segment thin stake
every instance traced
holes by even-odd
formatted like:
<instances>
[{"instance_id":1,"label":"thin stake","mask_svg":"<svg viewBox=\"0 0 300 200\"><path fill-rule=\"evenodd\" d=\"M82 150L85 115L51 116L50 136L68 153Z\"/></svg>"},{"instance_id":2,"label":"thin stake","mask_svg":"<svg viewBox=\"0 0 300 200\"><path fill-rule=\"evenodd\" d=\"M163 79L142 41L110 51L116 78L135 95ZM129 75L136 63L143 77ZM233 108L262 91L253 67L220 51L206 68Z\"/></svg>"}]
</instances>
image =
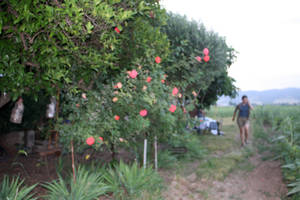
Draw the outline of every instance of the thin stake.
<instances>
[{"instance_id":1,"label":"thin stake","mask_svg":"<svg viewBox=\"0 0 300 200\"><path fill-rule=\"evenodd\" d=\"M158 157L157 152L158 154L157 149L157 137L156 135L154 139L154 143L155 157L155 170L159 169L158 168Z\"/></svg>"},{"instance_id":2,"label":"thin stake","mask_svg":"<svg viewBox=\"0 0 300 200\"><path fill-rule=\"evenodd\" d=\"M144 168L146 168L147 156L147 139L144 139L144 157L143 164Z\"/></svg>"},{"instance_id":3,"label":"thin stake","mask_svg":"<svg viewBox=\"0 0 300 200\"><path fill-rule=\"evenodd\" d=\"M73 139L72 141L71 139L71 147L72 161L72 165L73 175L74 183L76 183L75 167L74 150Z\"/></svg>"}]
</instances>

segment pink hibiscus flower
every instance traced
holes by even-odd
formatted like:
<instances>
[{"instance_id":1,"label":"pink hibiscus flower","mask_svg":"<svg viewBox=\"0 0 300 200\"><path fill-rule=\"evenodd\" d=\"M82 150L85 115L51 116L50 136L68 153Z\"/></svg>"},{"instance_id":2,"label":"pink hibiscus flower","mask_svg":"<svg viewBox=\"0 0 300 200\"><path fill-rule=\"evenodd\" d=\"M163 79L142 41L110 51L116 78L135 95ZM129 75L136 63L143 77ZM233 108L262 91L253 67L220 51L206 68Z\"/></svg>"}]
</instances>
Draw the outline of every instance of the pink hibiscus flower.
<instances>
[{"instance_id":1,"label":"pink hibiscus flower","mask_svg":"<svg viewBox=\"0 0 300 200\"><path fill-rule=\"evenodd\" d=\"M170 112L175 112L176 110L176 105L174 105L172 104L169 109Z\"/></svg>"},{"instance_id":2,"label":"pink hibiscus flower","mask_svg":"<svg viewBox=\"0 0 300 200\"><path fill-rule=\"evenodd\" d=\"M209 52L208 48L204 48L203 51L203 53L206 57L209 53Z\"/></svg>"},{"instance_id":3,"label":"pink hibiscus flower","mask_svg":"<svg viewBox=\"0 0 300 200\"><path fill-rule=\"evenodd\" d=\"M146 80L149 84L151 82L152 78L151 77L147 77L147 80Z\"/></svg>"},{"instance_id":4,"label":"pink hibiscus flower","mask_svg":"<svg viewBox=\"0 0 300 200\"><path fill-rule=\"evenodd\" d=\"M175 86L172 91L172 95L175 96L178 94L178 90Z\"/></svg>"},{"instance_id":5,"label":"pink hibiscus flower","mask_svg":"<svg viewBox=\"0 0 300 200\"><path fill-rule=\"evenodd\" d=\"M133 79L135 79L137 77L138 73L136 70L133 70L129 72L129 76Z\"/></svg>"},{"instance_id":6,"label":"pink hibiscus flower","mask_svg":"<svg viewBox=\"0 0 300 200\"><path fill-rule=\"evenodd\" d=\"M211 58L207 55L202 59L206 62L208 62L210 59Z\"/></svg>"},{"instance_id":7,"label":"pink hibiscus flower","mask_svg":"<svg viewBox=\"0 0 300 200\"><path fill-rule=\"evenodd\" d=\"M201 62L201 60L202 60L200 56L198 56L194 58L199 62Z\"/></svg>"},{"instance_id":8,"label":"pink hibiscus flower","mask_svg":"<svg viewBox=\"0 0 300 200\"><path fill-rule=\"evenodd\" d=\"M86 139L86 143L90 146L94 144L95 142L94 136L93 138L92 136Z\"/></svg>"},{"instance_id":9,"label":"pink hibiscus flower","mask_svg":"<svg viewBox=\"0 0 300 200\"><path fill-rule=\"evenodd\" d=\"M155 58L155 62L159 64L161 62L161 58L158 56Z\"/></svg>"},{"instance_id":10,"label":"pink hibiscus flower","mask_svg":"<svg viewBox=\"0 0 300 200\"><path fill-rule=\"evenodd\" d=\"M114 27L116 28L114 30L118 33L120 33L120 31L118 27Z\"/></svg>"},{"instance_id":11,"label":"pink hibiscus flower","mask_svg":"<svg viewBox=\"0 0 300 200\"><path fill-rule=\"evenodd\" d=\"M141 116L144 117L147 115L147 110L145 109L143 110L141 110L140 113Z\"/></svg>"}]
</instances>

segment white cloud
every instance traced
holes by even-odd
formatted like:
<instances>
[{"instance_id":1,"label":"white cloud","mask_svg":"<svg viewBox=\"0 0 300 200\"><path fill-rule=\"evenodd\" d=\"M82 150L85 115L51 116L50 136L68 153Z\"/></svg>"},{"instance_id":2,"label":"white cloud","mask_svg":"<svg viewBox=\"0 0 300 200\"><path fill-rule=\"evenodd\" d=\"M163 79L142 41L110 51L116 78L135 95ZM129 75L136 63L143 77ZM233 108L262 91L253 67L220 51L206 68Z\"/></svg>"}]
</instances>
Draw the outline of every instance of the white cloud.
<instances>
[{"instance_id":1,"label":"white cloud","mask_svg":"<svg viewBox=\"0 0 300 200\"><path fill-rule=\"evenodd\" d=\"M166 9L176 13L186 15L190 18L203 22L207 28L213 30L221 35L226 37L228 44L233 46L239 53L236 63L229 70L230 75L237 80L236 85L243 90L259 90L290 87L300 87L300 11L299 13L300 4L300 0L288 0L284 1L278 0L254 0L250 1L232 0L170 0L161 0L162 4Z\"/></svg>"}]
</instances>

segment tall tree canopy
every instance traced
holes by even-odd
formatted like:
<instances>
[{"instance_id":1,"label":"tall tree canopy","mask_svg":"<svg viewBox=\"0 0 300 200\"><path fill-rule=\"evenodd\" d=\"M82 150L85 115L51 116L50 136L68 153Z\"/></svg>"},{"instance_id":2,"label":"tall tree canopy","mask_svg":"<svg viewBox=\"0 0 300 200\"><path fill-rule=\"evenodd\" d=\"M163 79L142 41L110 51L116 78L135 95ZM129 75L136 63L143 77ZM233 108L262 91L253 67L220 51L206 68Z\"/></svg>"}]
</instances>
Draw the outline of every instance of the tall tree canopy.
<instances>
[{"instance_id":1,"label":"tall tree canopy","mask_svg":"<svg viewBox=\"0 0 300 200\"><path fill-rule=\"evenodd\" d=\"M147 39L148 43L153 39L157 39L157 30L151 24L164 18L153 17L161 12L158 2L152 0L123 1L119 0L99 1L71 0L67 1L27 0L22 1L14 0L0 1L0 82L0 91L9 92L15 98L25 93L36 95L42 88L51 94L64 84L76 84L82 89L91 89L93 83L99 76L121 68L132 62L133 49L143 50L139 52L140 57L146 48L143 43ZM158 40L150 46L154 49L164 49ZM142 31L148 32L148 38L142 38ZM124 54L125 48L132 54ZM135 46L130 46L132 39ZM127 55L132 60L124 59Z\"/></svg>"},{"instance_id":2,"label":"tall tree canopy","mask_svg":"<svg viewBox=\"0 0 300 200\"><path fill-rule=\"evenodd\" d=\"M14 100L20 96L24 96L25 106L24 118L21 128L35 128L36 122L44 120L45 112L41 111L50 95L55 95L60 98L60 118L53 121L53 128L60 131L61 141L68 148L70 143L85 148L85 139L93 137L97 139L99 145L103 139L110 148L123 141L128 141L128 145L132 147L145 137L152 139L156 136L160 139L165 139L172 135L185 133L187 121L184 110L178 109L180 105L193 101L197 106L206 107L212 105L220 95L233 95L236 89L233 84L234 80L228 76L227 70L235 58L235 51L227 45L224 38L213 32L207 31L203 25L174 14L167 14L156 0L89 0L52 0L5 0L0 2L0 92L9 93ZM0 127L8 130L12 127L8 120L4 121L15 102L12 101L0 109ZM33 108L38 112L30 112ZM33 104L35 98L37 103Z\"/></svg>"},{"instance_id":3,"label":"tall tree canopy","mask_svg":"<svg viewBox=\"0 0 300 200\"><path fill-rule=\"evenodd\" d=\"M168 81L180 87L180 90L188 100L190 100L197 95L196 105L200 107L207 107L215 103L218 97L223 95L234 96L236 89L234 85L234 80L228 76L227 70L233 62L235 57L235 52L233 48L229 47L226 43L225 38L221 37L216 33L212 31L207 31L204 25L195 21L190 21L185 17L171 13L169 13L167 23L164 27L164 31L168 36L170 43L170 55L167 60L165 69L168 76ZM205 56L203 51L206 47L210 51L208 52L209 60L205 61Z\"/></svg>"}]
</instances>

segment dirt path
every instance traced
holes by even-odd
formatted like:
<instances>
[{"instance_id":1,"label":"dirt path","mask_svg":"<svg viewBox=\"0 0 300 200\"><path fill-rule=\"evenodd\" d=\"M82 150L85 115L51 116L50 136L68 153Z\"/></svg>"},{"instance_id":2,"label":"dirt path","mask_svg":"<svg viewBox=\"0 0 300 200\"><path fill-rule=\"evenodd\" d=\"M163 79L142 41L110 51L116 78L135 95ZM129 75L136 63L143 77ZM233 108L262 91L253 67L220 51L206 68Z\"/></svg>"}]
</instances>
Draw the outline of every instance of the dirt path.
<instances>
[{"instance_id":1,"label":"dirt path","mask_svg":"<svg viewBox=\"0 0 300 200\"><path fill-rule=\"evenodd\" d=\"M164 195L166 200L247 200L279 200L283 198L287 191L286 187L282 180L280 164L278 161L263 161L262 155L257 152L251 144L247 148L253 151L251 155L242 161L237 161L226 171L228 167L227 160L224 160L224 166L216 167L207 176L206 173L211 171L198 168L203 168L202 161L187 164L183 167L191 173L172 173L165 171L161 173L168 183L168 188ZM228 133L228 131L233 131L233 126L228 122L227 133L226 137L232 137L236 147L223 154L217 156L217 160L222 159L242 150L238 147L239 139L235 134ZM225 175L223 179L218 178L213 172L215 169L217 173L224 172ZM214 152L209 156L213 159L217 152ZM221 145L217 141L215 145ZM199 170L202 174L199 178Z\"/></svg>"}]
</instances>

